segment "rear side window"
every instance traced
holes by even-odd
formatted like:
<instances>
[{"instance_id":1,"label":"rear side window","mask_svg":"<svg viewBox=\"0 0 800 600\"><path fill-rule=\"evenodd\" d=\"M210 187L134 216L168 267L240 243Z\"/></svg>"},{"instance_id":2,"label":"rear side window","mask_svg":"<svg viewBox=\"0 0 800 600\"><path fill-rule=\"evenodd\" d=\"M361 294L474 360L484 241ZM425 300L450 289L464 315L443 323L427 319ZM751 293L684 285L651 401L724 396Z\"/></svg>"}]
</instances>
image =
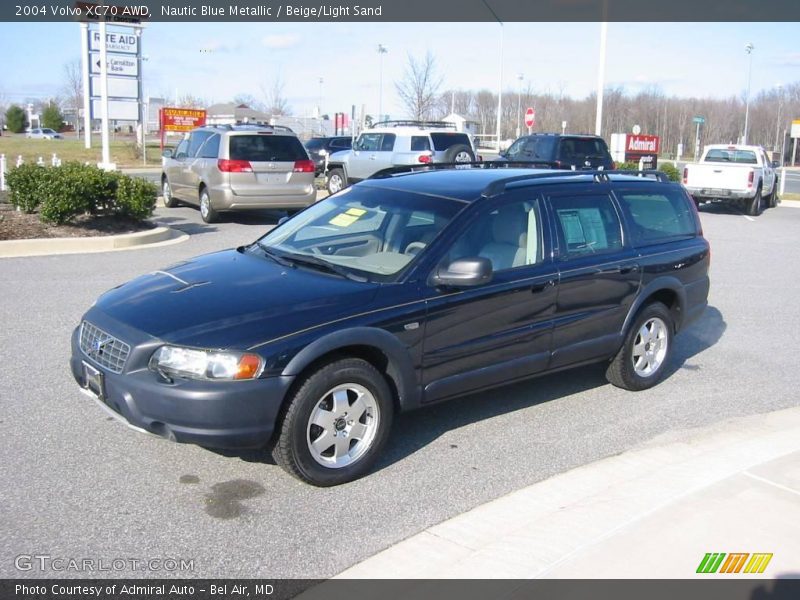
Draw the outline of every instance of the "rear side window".
<instances>
[{"instance_id":1,"label":"rear side window","mask_svg":"<svg viewBox=\"0 0 800 600\"><path fill-rule=\"evenodd\" d=\"M557 218L559 237L562 257L569 258L613 252L622 248L621 226L619 218L610 197L602 195L588 195L584 196L574 196L552 197L551 201Z\"/></svg>"},{"instance_id":2,"label":"rear side window","mask_svg":"<svg viewBox=\"0 0 800 600\"><path fill-rule=\"evenodd\" d=\"M230 137L230 159L235 160L245 160L255 162L287 162L307 159L307 155L300 141L294 136L276 135L235 135Z\"/></svg>"},{"instance_id":3,"label":"rear side window","mask_svg":"<svg viewBox=\"0 0 800 600\"><path fill-rule=\"evenodd\" d=\"M410 149L412 151L426 151L431 150L429 140L427 136L411 136Z\"/></svg>"},{"instance_id":4,"label":"rear side window","mask_svg":"<svg viewBox=\"0 0 800 600\"><path fill-rule=\"evenodd\" d=\"M470 147L470 141L468 135L461 133L449 133L445 132L435 133L429 133L436 151L444 151L455 145L465 145Z\"/></svg>"},{"instance_id":5,"label":"rear side window","mask_svg":"<svg viewBox=\"0 0 800 600\"><path fill-rule=\"evenodd\" d=\"M553 160L556 141L555 137L534 137L519 138L509 149L507 153L508 158L523 161L533 161L538 160L549 161Z\"/></svg>"},{"instance_id":6,"label":"rear side window","mask_svg":"<svg viewBox=\"0 0 800 600\"><path fill-rule=\"evenodd\" d=\"M218 158L220 139L220 135L215 134L210 137L200 149L198 156L202 158Z\"/></svg>"},{"instance_id":7,"label":"rear side window","mask_svg":"<svg viewBox=\"0 0 800 600\"><path fill-rule=\"evenodd\" d=\"M198 151L212 133L207 131L195 131L190 135L187 153L189 157L193 157L197 156Z\"/></svg>"},{"instance_id":8,"label":"rear side window","mask_svg":"<svg viewBox=\"0 0 800 600\"><path fill-rule=\"evenodd\" d=\"M633 225L631 233L635 245L651 245L677 238L694 237L698 232L693 210L686 195L681 190L669 190L656 192L624 191L616 193L624 209L628 211Z\"/></svg>"}]
</instances>

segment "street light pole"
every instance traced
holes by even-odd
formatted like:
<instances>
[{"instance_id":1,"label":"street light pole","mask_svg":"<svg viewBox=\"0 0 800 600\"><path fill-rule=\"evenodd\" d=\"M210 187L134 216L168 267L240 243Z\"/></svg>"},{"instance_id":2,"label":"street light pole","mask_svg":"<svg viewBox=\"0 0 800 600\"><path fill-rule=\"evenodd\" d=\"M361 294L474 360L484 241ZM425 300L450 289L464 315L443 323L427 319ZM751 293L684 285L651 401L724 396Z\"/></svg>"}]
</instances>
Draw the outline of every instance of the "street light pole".
<instances>
[{"instance_id":1,"label":"street light pole","mask_svg":"<svg viewBox=\"0 0 800 600\"><path fill-rule=\"evenodd\" d=\"M746 109L744 131L742 142L744 146L747 143L749 120L749 108L751 85L752 59L752 53L754 49L754 45L749 41L745 46L745 50L749 58L748 71L748 78L746 100Z\"/></svg>"},{"instance_id":2,"label":"street light pole","mask_svg":"<svg viewBox=\"0 0 800 600\"><path fill-rule=\"evenodd\" d=\"M781 108L783 95L782 90L782 85L778 83L777 87L778 97L778 106L776 122L776 131L774 147L774 151L778 152L778 143L779 129L781 113ZM783 158L781 155L781 163Z\"/></svg>"},{"instance_id":3,"label":"street light pole","mask_svg":"<svg viewBox=\"0 0 800 600\"><path fill-rule=\"evenodd\" d=\"M523 74L521 72L518 76L519 85L518 88L518 119L516 131L516 137L519 138L521 134L521 91L523 78Z\"/></svg>"},{"instance_id":4,"label":"street light pole","mask_svg":"<svg viewBox=\"0 0 800 600\"><path fill-rule=\"evenodd\" d=\"M504 24L498 20L501 27L500 50L500 65L499 74L500 72L498 87L498 100L496 124L497 146L497 151L500 152L501 132L502 92L503 71L504 49Z\"/></svg>"},{"instance_id":5,"label":"street light pole","mask_svg":"<svg viewBox=\"0 0 800 600\"><path fill-rule=\"evenodd\" d=\"M377 51L379 55L379 108L377 117L376 121L382 121L383 119L382 97L383 81L383 56L388 53L388 49L384 46L382 44L378 44Z\"/></svg>"},{"instance_id":6,"label":"street light pole","mask_svg":"<svg viewBox=\"0 0 800 600\"><path fill-rule=\"evenodd\" d=\"M599 60L597 90L596 123L595 126L595 135L600 136L602 133L602 120L604 93L605 65L606 59L607 31L608 25L607 21L602 21L601 26L600 53ZM608 6L604 4L604 18Z\"/></svg>"}]
</instances>

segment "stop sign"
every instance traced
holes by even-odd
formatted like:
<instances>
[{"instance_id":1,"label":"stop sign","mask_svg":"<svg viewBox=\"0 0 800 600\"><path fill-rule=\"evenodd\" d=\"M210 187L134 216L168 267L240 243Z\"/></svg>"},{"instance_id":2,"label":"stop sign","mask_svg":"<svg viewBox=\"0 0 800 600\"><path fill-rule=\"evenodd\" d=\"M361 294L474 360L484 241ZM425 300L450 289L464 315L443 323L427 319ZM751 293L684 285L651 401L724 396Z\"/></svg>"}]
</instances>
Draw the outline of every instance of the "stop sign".
<instances>
[{"instance_id":1,"label":"stop sign","mask_svg":"<svg viewBox=\"0 0 800 600\"><path fill-rule=\"evenodd\" d=\"M533 127L535 123L535 111L532 107L528 107L525 114L525 125L528 127Z\"/></svg>"}]
</instances>

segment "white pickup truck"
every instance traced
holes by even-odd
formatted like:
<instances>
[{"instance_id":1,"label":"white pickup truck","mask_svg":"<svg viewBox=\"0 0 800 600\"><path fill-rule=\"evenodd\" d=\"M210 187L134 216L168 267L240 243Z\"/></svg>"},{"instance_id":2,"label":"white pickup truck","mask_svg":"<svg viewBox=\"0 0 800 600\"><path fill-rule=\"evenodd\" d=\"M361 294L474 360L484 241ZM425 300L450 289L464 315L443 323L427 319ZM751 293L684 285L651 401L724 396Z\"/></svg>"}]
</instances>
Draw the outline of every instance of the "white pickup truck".
<instances>
[{"instance_id":1,"label":"white pickup truck","mask_svg":"<svg viewBox=\"0 0 800 600\"><path fill-rule=\"evenodd\" d=\"M725 201L735 203L751 216L758 216L764 207L773 207L777 205L778 178L774 165L761 147L745 145L709 145L705 149L699 162L686 165L683 171L683 185L693 197L698 206L705 201Z\"/></svg>"}]
</instances>

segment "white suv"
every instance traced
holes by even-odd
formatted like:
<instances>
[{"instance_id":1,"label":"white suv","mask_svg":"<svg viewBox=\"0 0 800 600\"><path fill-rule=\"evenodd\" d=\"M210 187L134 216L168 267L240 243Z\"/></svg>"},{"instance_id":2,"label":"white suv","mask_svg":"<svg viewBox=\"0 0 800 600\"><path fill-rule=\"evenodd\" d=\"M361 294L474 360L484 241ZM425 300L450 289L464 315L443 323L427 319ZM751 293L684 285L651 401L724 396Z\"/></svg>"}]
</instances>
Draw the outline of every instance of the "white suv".
<instances>
[{"instance_id":1,"label":"white suv","mask_svg":"<svg viewBox=\"0 0 800 600\"><path fill-rule=\"evenodd\" d=\"M351 149L335 153L329 156L326 169L327 189L332 194L351 184L368 178L375 173L383 169L399 166L432 163L454 163L475 161L476 153L469 134L456 131L453 123L414 121L384 121L361 133Z\"/></svg>"}]
</instances>

